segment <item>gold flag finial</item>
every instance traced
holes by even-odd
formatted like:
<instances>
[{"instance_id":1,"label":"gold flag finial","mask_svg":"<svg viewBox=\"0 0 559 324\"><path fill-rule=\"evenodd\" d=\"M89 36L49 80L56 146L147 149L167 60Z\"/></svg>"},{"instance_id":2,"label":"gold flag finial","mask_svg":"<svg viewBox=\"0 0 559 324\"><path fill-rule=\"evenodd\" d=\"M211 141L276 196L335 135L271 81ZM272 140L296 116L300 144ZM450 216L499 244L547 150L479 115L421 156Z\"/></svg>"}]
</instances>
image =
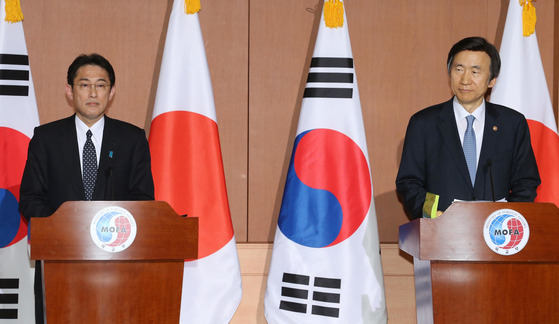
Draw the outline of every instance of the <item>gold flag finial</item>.
<instances>
[{"instance_id":1,"label":"gold flag finial","mask_svg":"<svg viewBox=\"0 0 559 324\"><path fill-rule=\"evenodd\" d=\"M187 14L191 14L198 13L201 9L201 7L200 0L185 0L185 13Z\"/></svg>"},{"instance_id":2,"label":"gold flag finial","mask_svg":"<svg viewBox=\"0 0 559 324\"><path fill-rule=\"evenodd\" d=\"M520 5L523 6L522 16L523 22L523 36L528 36L532 35L535 31L535 27L537 19L536 14L536 8L532 5L532 1L537 1L535 0L520 0Z\"/></svg>"},{"instance_id":3,"label":"gold flag finial","mask_svg":"<svg viewBox=\"0 0 559 324\"><path fill-rule=\"evenodd\" d=\"M22 21L24 17L21 9L20 2L19 0L5 0L5 10L6 14L5 21L12 23L14 23Z\"/></svg>"},{"instance_id":4,"label":"gold flag finial","mask_svg":"<svg viewBox=\"0 0 559 324\"><path fill-rule=\"evenodd\" d=\"M339 0L327 0L324 5L324 18L326 27L333 28L343 27L344 19L344 13L343 2Z\"/></svg>"}]
</instances>

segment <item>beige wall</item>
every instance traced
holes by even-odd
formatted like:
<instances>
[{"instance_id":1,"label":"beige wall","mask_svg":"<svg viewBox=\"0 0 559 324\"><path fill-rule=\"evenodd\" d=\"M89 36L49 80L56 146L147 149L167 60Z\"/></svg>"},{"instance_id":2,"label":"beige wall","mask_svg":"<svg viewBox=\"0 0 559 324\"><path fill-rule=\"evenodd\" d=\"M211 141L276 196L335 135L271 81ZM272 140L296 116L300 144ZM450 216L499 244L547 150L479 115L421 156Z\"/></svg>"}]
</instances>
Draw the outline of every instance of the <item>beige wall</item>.
<instances>
[{"instance_id":1,"label":"beige wall","mask_svg":"<svg viewBox=\"0 0 559 324\"><path fill-rule=\"evenodd\" d=\"M235 232L238 242L272 242L274 234L304 86L318 26L321 0L274 1L226 0L202 1L201 22L213 85L229 196ZM347 15L367 135L381 242L396 242L398 225L408 221L395 194L394 184L407 122L412 113L424 107L450 98L445 67L446 55L452 43L466 36L479 35L499 44L504 26L508 1L472 0L465 2L441 0L411 1L407 0L375 1L346 0ZM45 123L73 113L64 96L66 69L75 56L82 53L97 52L107 57L114 65L117 76L117 93L108 115L149 129L167 23L172 1L137 0L133 1L98 0L92 1L74 0L20 0L25 17L24 25L41 122ZM556 55L559 45L553 36L558 34L557 1L539 1L535 3L538 16L537 31L541 54L554 106L557 111L559 63Z\"/></svg>"}]
</instances>

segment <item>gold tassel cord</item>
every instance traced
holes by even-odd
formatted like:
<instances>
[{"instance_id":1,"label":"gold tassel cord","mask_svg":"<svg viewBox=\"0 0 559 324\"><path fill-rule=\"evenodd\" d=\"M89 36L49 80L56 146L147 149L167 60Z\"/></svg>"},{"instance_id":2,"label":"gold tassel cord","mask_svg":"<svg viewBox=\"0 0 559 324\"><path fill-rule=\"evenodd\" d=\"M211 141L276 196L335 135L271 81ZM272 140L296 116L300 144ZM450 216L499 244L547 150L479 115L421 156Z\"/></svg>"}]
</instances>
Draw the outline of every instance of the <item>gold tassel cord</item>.
<instances>
[{"instance_id":1,"label":"gold tassel cord","mask_svg":"<svg viewBox=\"0 0 559 324\"><path fill-rule=\"evenodd\" d=\"M333 28L343 27L344 19L343 20L344 14L344 10L343 3L339 0L327 0L324 5L324 18L326 27Z\"/></svg>"},{"instance_id":2,"label":"gold tassel cord","mask_svg":"<svg viewBox=\"0 0 559 324\"><path fill-rule=\"evenodd\" d=\"M536 8L532 5L532 1L536 0L520 0L520 5L523 6L522 16L523 22L523 36L528 36L532 35L535 31L535 27L537 19L536 14Z\"/></svg>"},{"instance_id":3,"label":"gold tassel cord","mask_svg":"<svg viewBox=\"0 0 559 324\"><path fill-rule=\"evenodd\" d=\"M24 17L21 9L20 2L19 0L5 0L5 10L6 14L5 21L12 23L14 23L22 21Z\"/></svg>"},{"instance_id":4,"label":"gold tassel cord","mask_svg":"<svg viewBox=\"0 0 559 324\"><path fill-rule=\"evenodd\" d=\"M191 14L198 13L201 9L201 7L200 0L185 0L185 13L187 14Z\"/></svg>"}]
</instances>

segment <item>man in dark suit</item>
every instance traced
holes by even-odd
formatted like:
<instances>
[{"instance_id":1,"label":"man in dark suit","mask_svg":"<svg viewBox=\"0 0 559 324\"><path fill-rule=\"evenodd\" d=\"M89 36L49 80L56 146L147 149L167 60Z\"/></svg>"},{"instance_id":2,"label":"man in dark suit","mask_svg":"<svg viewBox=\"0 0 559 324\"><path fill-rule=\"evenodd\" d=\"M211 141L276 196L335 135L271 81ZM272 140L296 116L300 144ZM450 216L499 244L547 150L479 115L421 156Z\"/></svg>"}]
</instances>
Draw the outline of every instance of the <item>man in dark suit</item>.
<instances>
[{"instance_id":1,"label":"man in dark suit","mask_svg":"<svg viewBox=\"0 0 559 324\"><path fill-rule=\"evenodd\" d=\"M512 109L485 101L484 97L489 88L493 87L500 70L500 58L497 49L483 38L471 37L460 41L453 46L448 55L447 63L450 87L455 96L449 101L423 109L412 116L407 129L400 166L396 180L397 190L409 215L413 218L422 217L427 192L439 195L438 212L439 216L454 200L484 200L488 201L499 200L527 202L534 201L540 180L536 162L531 145L529 130L525 117Z\"/></svg>"},{"instance_id":2,"label":"man in dark suit","mask_svg":"<svg viewBox=\"0 0 559 324\"><path fill-rule=\"evenodd\" d=\"M93 134L91 138L95 148L98 168L92 196L89 200L154 200L153 180L151 172L151 162L148 143L144 131L134 125L105 116L105 112L115 93L115 81L114 70L108 61L99 54L78 56L68 69L66 92L68 99L73 103L75 115L37 127L30 142L27 161L22 180L20 192L20 208L24 217L44 217L53 214L64 201L87 200L82 179L83 166L81 162L87 131L91 130Z\"/></svg>"},{"instance_id":3,"label":"man in dark suit","mask_svg":"<svg viewBox=\"0 0 559 324\"><path fill-rule=\"evenodd\" d=\"M151 159L145 131L131 124L106 117L105 112L115 93L115 75L111 64L103 57L97 54L78 56L68 68L66 92L69 101L73 103L75 115L37 127L29 144L27 160L22 179L20 191L20 210L24 218L49 216L56 211L63 202L81 200L154 200L154 187L151 169ZM37 266L35 282L37 324L43 322L40 275L40 270Z\"/></svg>"}]
</instances>

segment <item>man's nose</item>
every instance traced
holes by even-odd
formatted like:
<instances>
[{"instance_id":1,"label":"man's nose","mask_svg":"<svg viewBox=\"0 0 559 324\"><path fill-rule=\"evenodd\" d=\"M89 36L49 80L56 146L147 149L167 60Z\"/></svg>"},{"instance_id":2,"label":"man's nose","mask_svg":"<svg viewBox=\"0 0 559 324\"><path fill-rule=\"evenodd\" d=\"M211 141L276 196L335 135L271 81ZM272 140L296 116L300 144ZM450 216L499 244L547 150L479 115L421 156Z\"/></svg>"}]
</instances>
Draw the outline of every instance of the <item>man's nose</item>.
<instances>
[{"instance_id":1,"label":"man's nose","mask_svg":"<svg viewBox=\"0 0 559 324\"><path fill-rule=\"evenodd\" d=\"M467 84L471 83L471 81L472 79L470 74L468 73L463 73L460 79L460 82L463 84Z\"/></svg>"},{"instance_id":2,"label":"man's nose","mask_svg":"<svg viewBox=\"0 0 559 324\"><path fill-rule=\"evenodd\" d=\"M97 89L95 84L91 84L89 88L89 96L92 97L97 97L98 93L97 94Z\"/></svg>"}]
</instances>

